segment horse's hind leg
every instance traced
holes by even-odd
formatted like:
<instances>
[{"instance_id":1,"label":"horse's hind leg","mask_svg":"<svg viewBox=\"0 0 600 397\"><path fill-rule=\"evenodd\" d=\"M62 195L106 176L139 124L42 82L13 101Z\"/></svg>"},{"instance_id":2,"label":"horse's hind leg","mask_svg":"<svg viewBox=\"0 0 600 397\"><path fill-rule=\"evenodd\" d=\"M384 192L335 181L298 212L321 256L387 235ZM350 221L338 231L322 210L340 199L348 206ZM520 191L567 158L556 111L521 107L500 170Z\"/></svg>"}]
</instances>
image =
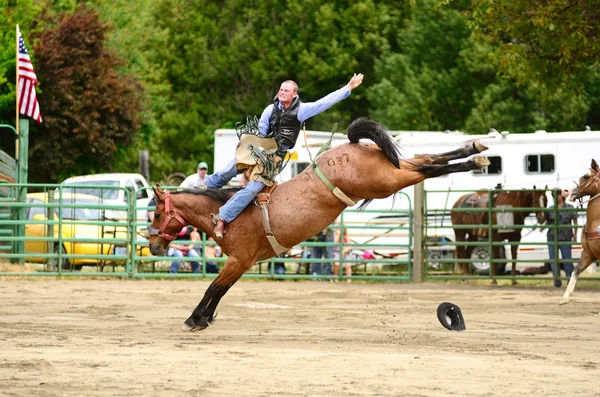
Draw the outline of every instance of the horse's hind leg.
<instances>
[{"instance_id":1,"label":"horse's hind leg","mask_svg":"<svg viewBox=\"0 0 600 397\"><path fill-rule=\"evenodd\" d=\"M590 253L586 250L584 250L573 272L563 296L558 304L565 304L569 302L570 295L573 293L579 276L596 258Z\"/></svg>"},{"instance_id":2,"label":"horse's hind leg","mask_svg":"<svg viewBox=\"0 0 600 397\"><path fill-rule=\"evenodd\" d=\"M490 164L489 160L484 157L476 157L467 161L450 164L426 164L419 167L417 171L423 174L428 178L437 177L457 172L465 172L482 168Z\"/></svg>"},{"instance_id":3,"label":"horse's hind leg","mask_svg":"<svg viewBox=\"0 0 600 397\"><path fill-rule=\"evenodd\" d=\"M446 164L450 161L453 160L466 158L472 155L480 153L488 149L485 145L481 144L478 140L471 140L466 142L460 148L447 152L439 154L425 154L418 157L416 161L420 162L423 164L438 164L436 165Z\"/></svg>"}]
</instances>

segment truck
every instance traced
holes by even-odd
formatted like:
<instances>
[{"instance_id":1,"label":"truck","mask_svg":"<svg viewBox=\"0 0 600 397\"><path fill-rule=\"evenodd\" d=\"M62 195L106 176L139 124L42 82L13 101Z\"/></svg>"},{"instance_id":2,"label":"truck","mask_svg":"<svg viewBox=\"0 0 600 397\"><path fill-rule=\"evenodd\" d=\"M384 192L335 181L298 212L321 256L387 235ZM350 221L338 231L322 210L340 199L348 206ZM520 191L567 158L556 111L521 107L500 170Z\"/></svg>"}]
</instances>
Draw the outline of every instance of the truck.
<instances>
[{"instance_id":1,"label":"truck","mask_svg":"<svg viewBox=\"0 0 600 397\"><path fill-rule=\"evenodd\" d=\"M154 195L153 191L145 178L141 174L133 173L102 173L88 175L74 176L66 179L61 184L65 193L80 193L92 195L103 198L105 203L113 205L127 205L127 196L126 191L128 191L130 196L135 196L135 203L136 207L146 207ZM146 209L141 209L136 211L136 217L138 221L142 221L146 220ZM101 188L106 185L109 188Z\"/></svg>"}]
</instances>

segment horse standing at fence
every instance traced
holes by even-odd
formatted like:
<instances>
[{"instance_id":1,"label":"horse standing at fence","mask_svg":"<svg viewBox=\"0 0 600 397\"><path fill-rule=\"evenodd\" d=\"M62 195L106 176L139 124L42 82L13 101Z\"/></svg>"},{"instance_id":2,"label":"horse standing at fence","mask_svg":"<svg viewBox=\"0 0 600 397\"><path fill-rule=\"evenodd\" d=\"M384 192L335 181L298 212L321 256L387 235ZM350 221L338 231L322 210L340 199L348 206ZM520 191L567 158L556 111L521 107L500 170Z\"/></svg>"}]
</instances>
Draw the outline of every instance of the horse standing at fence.
<instances>
[{"instance_id":1,"label":"horse standing at fence","mask_svg":"<svg viewBox=\"0 0 600 397\"><path fill-rule=\"evenodd\" d=\"M452 209L460 208L481 209L481 212L477 211L469 212L463 212L451 211L450 215L451 221L453 225L483 225L484 211L488 205L488 192L476 192L466 194L460 197L453 206ZM454 228L455 238L455 242L475 242L479 239L487 235L487 230L475 227L471 228ZM455 247L456 259L467 259L471 257L474 247L467 245L458 245ZM457 264L461 270L461 274L465 275L469 275L469 264L464 262L457 261Z\"/></svg>"},{"instance_id":2,"label":"horse standing at fence","mask_svg":"<svg viewBox=\"0 0 600 397\"><path fill-rule=\"evenodd\" d=\"M519 243L521 239L521 233L526 217L536 209L545 209L548 201L544 190L537 190L533 185L533 191L500 191L492 194L492 208L504 208L503 212L492 212L491 225L498 226L506 226L506 229L493 228L491 238L493 242L509 241L515 243ZM489 212L485 210L489 209L489 193L478 193L463 195L451 208L481 208L482 212L465 212L451 211L451 220L453 225L490 225ZM487 228L477 228L471 229L454 228L456 242L474 242L480 238L489 237ZM496 264L492 261L501 257L501 246L493 246L490 258L491 263L490 274L496 275ZM473 247L466 246L456 247L457 258L462 259L470 258ZM511 276L515 276L518 244L511 245L512 262ZM536 217L539 224L543 224L545 220L545 213L541 211L535 211ZM464 261L461 265L464 275L468 274L468 265ZM523 208L523 211L514 211L513 208ZM517 283L513 279L513 284Z\"/></svg>"},{"instance_id":3,"label":"horse standing at fence","mask_svg":"<svg viewBox=\"0 0 600 397\"><path fill-rule=\"evenodd\" d=\"M447 164L451 160L462 159L486 150L485 146L476 141L470 141L454 151L435 155L423 155L413 159L401 159L398 146L382 124L366 119L357 119L349 126L347 131L350 142L325 151L315 159L317 167L331 185L339 189L352 201L364 200L359 208L364 208L372 199L389 197L404 188L418 183L426 179L457 172L464 172L488 166L489 162L485 157L475 157L466 161ZM270 229L281 246L291 247L318 233L332 223L347 206L318 175L314 167L310 167L290 181L280 185L272 192L269 207ZM184 330L202 330L214 321L215 310L220 300L240 277L257 261L268 259L276 254L265 234L257 206L249 205L235 221L231 223L220 245L224 253L228 255L227 263L209 287L199 304L184 324ZM211 236L213 232L211 217L237 190L232 189L165 192L158 186L155 190L157 203L149 241L151 252L155 255L161 255L169 244L171 237L181 229L182 225L191 224ZM376 144L358 142L361 138L369 139Z\"/></svg>"},{"instance_id":4,"label":"horse standing at fence","mask_svg":"<svg viewBox=\"0 0 600 397\"><path fill-rule=\"evenodd\" d=\"M592 263L600 258L600 199L600 168L594 159L591 162L590 172L579 178L578 186L572 191L570 197L571 201L588 196L592 197L587 201L586 222L583 228L581 240L582 248L582 252L578 262L572 274L560 304L568 303L570 296L574 291L579 275Z\"/></svg>"}]
</instances>

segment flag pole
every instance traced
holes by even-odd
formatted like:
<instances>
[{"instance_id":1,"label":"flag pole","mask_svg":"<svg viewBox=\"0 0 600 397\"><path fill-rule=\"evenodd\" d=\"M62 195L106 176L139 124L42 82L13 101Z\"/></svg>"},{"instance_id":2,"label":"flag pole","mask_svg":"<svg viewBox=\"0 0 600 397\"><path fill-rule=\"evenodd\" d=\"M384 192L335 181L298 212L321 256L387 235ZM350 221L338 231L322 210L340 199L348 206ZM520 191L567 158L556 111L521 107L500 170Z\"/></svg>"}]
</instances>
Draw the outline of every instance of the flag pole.
<instances>
[{"instance_id":1,"label":"flag pole","mask_svg":"<svg viewBox=\"0 0 600 397\"><path fill-rule=\"evenodd\" d=\"M16 71L16 124L15 126L16 130L15 153L15 158L18 162L19 158L19 106L20 108L19 99L19 66L18 62L19 56L19 26L17 23L16 28Z\"/></svg>"}]
</instances>

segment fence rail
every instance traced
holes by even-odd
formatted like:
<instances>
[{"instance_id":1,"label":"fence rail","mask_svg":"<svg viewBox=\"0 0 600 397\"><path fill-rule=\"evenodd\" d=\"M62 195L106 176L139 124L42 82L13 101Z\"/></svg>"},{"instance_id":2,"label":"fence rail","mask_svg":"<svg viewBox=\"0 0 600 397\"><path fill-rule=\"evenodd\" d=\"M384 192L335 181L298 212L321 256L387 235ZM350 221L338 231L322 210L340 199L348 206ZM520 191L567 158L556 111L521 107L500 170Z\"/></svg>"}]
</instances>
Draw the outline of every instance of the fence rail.
<instances>
[{"instance_id":1,"label":"fence rail","mask_svg":"<svg viewBox=\"0 0 600 397\"><path fill-rule=\"evenodd\" d=\"M8 210L0 215L0 275L55 276L108 276L133 278L172 277L217 277L208 271L211 262L222 268L227 260L226 256L212 256L207 254L217 244L202 233L200 241L176 241L183 244L196 244L200 256L152 256L148 249L147 220L138 218L138 213L153 209L138 203L138 190L129 190L118 187L93 186L102 190L125 190L126 201L121 203L108 202L97 197L64 192L61 185L39 184L6 184L7 189L29 192L23 201L15 199L2 202L2 206ZM365 210L361 212L350 209L345 210L330 230L345 229L350 239L349 243L306 241L295 246L284 256L257 263L243 276L252 278L344 280L348 279L402 281L418 280L417 273L423 272L424 279L503 279L512 277L505 274L491 275L482 270L492 264L502 267L514 261L509 255L493 259L488 253L500 246L507 254L512 246L519 244L520 250L516 262L519 269L549 263L548 255L549 243L545 240L527 238L535 231L540 238L539 229L561 229L560 225L538 225L530 218L522 225L462 225L461 228L484 228L488 231L503 227L519 228L524 237L521 242L491 241L455 242L449 210L423 208L424 217L420 228L416 223L409 196L401 201L410 203L405 209L391 211ZM475 274L465 275L457 273L456 248L471 246L479 255L459 261L479 270ZM575 243L555 241L552 250L565 245L572 245L575 255L573 260L554 259L554 264L576 262L581 246ZM339 262L337 273L316 274L311 269L321 265L329 269ZM553 279L548 275L524 276L518 273L513 279ZM331 251L344 252L345 247L350 249L350 255L337 259L331 258ZM21 235L9 234L2 231L19 226L25 232ZM429 191L414 199L426 203L426 196L441 192ZM191 273L189 267L198 263L199 273ZM329 255L313 257L324 249ZM514 208L513 211L530 211L530 208ZM173 262L180 263L172 274ZM348 266L352 276L345 276ZM490 215L498 209L488 208ZM173 191L179 187L166 187ZM414 247L417 240L423 243ZM551 208L543 211L559 211Z\"/></svg>"}]
</instances>

